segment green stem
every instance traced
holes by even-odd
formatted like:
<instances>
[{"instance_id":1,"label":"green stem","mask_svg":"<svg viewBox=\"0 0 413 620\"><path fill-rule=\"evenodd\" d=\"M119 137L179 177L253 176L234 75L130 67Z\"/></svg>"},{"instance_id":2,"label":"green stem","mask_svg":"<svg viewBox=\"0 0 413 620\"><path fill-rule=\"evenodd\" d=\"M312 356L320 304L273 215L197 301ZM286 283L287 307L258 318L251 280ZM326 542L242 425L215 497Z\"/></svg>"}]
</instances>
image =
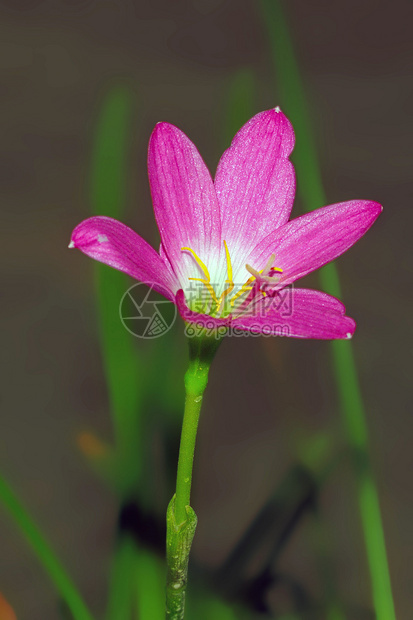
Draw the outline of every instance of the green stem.
<instances>
[{"instance_id":1,"label":"green stem","mask_svg":"<svg viewBox=\"0 0 413 620\"><path fill-rule=\"evenodd\" d=\"M190 495L191 489L194 454L197 430L204 392L208 378L209 366L198 358L191 361L185 376L186 400L182 428L177 473L175 507L175 516L178 526L186 520L187 516L186 511L186 507L190 505Z\"/></svg>"},{"instance_id":2,"label":"green stem","mask_svg":"<svg viewBox=\"0 0 413 620\"><path fill-rule=\"evenodd\" d=\"M170 620L182 620L184 616L185 600L189 555L197 523L197 517L190 505L190 498L194 456L196 437L203 396L208 380L210 365L220 340L210 336L200 335L189 339L190 357L189 367L185 375L186 400L182 428L177 471L176 492L168 506L167 517L167 579L166 602L166 618Z\"/></svg>"},{"instance_id":3,"label":"green stem","mask_svg":"<svg viewBox=\"0 0 413 620\"><path fill-rule=\"evenodd\" d=\"M175 494L168 507L167 514L167 575L166 598L166 620L183 620L184 616L187 578L188 571L189 555L197 523L197 518L195 513L189 505L186 508L186 519L183 523L177 524L175 517Z\"/></svg>"},{"instance_id":4,"label":"green stem","mask_svg":"<svg viewBox=\"0 0 413 620\"><path fill-rule=\"evenodd\" d=\"M70 610L74 620L92 620L92 617L78 591L51 548L27 512L4 479L0 477L0 500L6 507L14 521L18 526L33 549L36 555L46 570L60 595L67 605Z\"/></svg>"}]
</instances>

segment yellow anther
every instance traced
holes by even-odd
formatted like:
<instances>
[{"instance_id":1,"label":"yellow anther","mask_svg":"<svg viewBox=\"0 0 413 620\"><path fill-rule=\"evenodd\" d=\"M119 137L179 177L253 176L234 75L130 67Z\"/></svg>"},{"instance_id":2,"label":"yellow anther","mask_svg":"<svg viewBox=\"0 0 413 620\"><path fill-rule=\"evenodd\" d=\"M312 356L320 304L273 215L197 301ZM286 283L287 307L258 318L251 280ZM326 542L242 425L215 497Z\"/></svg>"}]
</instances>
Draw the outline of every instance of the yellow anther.
<instances>
[{"instance_id":1,"label":"yellow anther","mask_svg":"<svg viewBox=\"0 0 413 620\"><path fill-rule=\"evenodd\" d=\"M218 307L217 311L219 311L221 307L223 300L231 293L234 288L233 277L232 265L230 256L227 244L225 240L223 242L224 244L226 256L228 278L226 282L228 286L222 293L218 302Z\"/></svg>"},{"instance_id":2,"label":"yellow anther","mask_svg":"<svg viewBox=\"0 0 413 620\"><path fill-rule=\"evenodd\" d=\"M198 281L204 284L212 298L213 302L217 304L219 303L212 285L210 283L210 275L208 270L206 266L198 256L195 251L188 247L182 247L180 251L187 251L191 253L198 265L201 269L205 275L205 279L199 278L187 278L193 281Z\"/></svg>"},{"instance_id":3,"label":"yellow anther","mask_svg":"<svg viewBox=\"0 0 413 620\"><path fill-rule=\"evenodd\" d=\"M181 251L185 251L190 252L201 269L204 273L208 282L210 282L210 275L206 266L197 255L194 250L188 247L183 247L182 246Z\"/></svg>"},{"instance_id":4,"label":"yellow anther","mask_svg":"<svg viewBox=\"0 0 413 620\"><path fill-rule=\"evenodd\" d=\"M211 297L212 302L217 306L213 309L213 314L220 312L227 312L227 310L221 310L225 299L231 294L235 287L233 280L233 272L231 259L227 243L223 240L225 250L227 273L226 287L218 299L213 286L210 281L210 274L207 267L199 257L194 250L188 247L182 247L181 251L189 252L192 256L203 273L204 278L188 277L189 280L201 282L206 288ZM236 300L242 296L250 293L254 288L254 280L259 285L260 282L271 284L276 284L279 280L279 276L270 276L269 273L274 272L282 273L283 269L271 266L276 258L274 253L269 258L263 270L258 271L249 265L244 265L251 276L236 294L231 297L229 301L231 308L234 307ZM238 308L237 306L237 313L245 304L249 306L250 301L247 296ZM264 296L267 293L258 286L257 291ZM207 313L211 312L211 308Z\"/></svg>"},{"instance_id":5,"label":"yellow anther","mask_svg":"<svg viewBox=\"0 0 413 620\"><path fill-rule=\"evenodd\" d=\"M227 268L228 278L228 282L233 284L233 274L231 260L227 244L225 240L223 242L224 244L226 255Z\"/></svg>"}]
</instances>

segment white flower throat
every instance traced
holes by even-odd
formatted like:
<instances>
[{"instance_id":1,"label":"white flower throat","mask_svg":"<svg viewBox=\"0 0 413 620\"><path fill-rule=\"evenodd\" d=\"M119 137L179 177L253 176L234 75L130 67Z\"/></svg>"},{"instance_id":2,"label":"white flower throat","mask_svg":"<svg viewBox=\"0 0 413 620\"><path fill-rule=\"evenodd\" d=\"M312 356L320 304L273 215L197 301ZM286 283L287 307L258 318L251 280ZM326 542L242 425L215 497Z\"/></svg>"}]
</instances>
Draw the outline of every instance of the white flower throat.
<instances>
[{"instance_id":1,"label":"white flower throat","mask_svg":"<svg viewBox=\"0 0 413 620\"><path fill-rule=\"evenodd\" d=\"M239 314L247 311L252 301L258 296L266 296L266 288L279 282L282 269L274 266L275 254L271 254L264 268L259 271L247 264L244 266L251 276L241 287L233 282L233 271L231 259L227 244L225 240L223 242L225 250L227 275L224 292L218 297L215 291L208 268L192 248L182 246L181 251L190 253L195 262L202 272L204 277L188 277L190 281L200 282L203 286L193 300L189 300L190 309L213 316L224 318L233 313Z\"/></svg>"}]
</instances>

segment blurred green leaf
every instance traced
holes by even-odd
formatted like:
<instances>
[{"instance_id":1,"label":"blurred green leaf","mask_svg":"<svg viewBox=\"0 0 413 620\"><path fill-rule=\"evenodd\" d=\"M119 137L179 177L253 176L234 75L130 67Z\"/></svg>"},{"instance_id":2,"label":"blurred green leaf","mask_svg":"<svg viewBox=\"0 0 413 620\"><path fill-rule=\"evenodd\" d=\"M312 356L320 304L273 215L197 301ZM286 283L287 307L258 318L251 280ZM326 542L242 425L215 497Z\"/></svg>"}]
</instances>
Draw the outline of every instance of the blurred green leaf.
<instances>
[{"instance_id":1,"label":"blurred green leaf","mask_svg":"<svg viewBox=\"0 0 413 620\"><path fill-rule=\"evenodd\" d=\"M331 344L333 357L335 377L341 401L342 414L349 444L353 449L354 457L353 461L357 478L360 509L369 564L375 610L378 620L395 620L395 614L383 527L377 489L368 454L368 432L364 407L351 342L334 340ZM293 156L299 180L298 186L302 199L309 211L327 204L322 181L307 100L287 23L279 0L261 0L260 4L263 20L267 28L277 77L277 83L284 111L290 118L294 126L297 137L297 144ZM338 273L334 263L329 263L320 272L321 287L327 292L337 297L341 297L341 289Z\"/></svg>"},{"instance_id":2,"label":"blurred green leaf","mask_svg":"<svg viewBox=\"0 0 413 620\"><path fill-rule=\"evenodd\" d=\"M233 138L242 126L253 116L255 105L255 82L253 70L249 68L242 68L233 76L229 83L228 90L226 94L226 101L224 107L225 112L224 117L224 126L222 132L223 140L222 149L227 149L230 145Z\"/></svg>"},{"instance_id":3,"label":"blurred green leaf","mask_svg":"<svg viewBox=\"0 0 413 620\"><path fill-rule=\"evenodd\" d=\"M20 529L47 573L62 598L66 604L75 620L92 620L92 616L86 606L81 596L52 549L29 514L20 502L6 481L0 476L0 499L8 511L14 522Z\"/></svg>"},{"instance_id":4,"label":"blurred green leaf","mask_svg":"<svg viewBox=\"0 0 413 620\"><path fill-rule=\"evenodd\" d=\"M143 361L139 357L131 335L122 325L119 315L119 304L123 295L131 284L129 279L123 274L105 265L95 264L99 324L103 359L109 394L110 406L115 436L115 450L118 468L116 479L120 492L124 495L131 493L135 488L143 467L142 413L143 369ZM91 186L91 199L94 214L108 216L122 220L125 212L127 158L130 135L132 100L129 90L123 86L115 86L108 92L103 101L96 125L92 157Z\"/></svg>"},{"instance_id":5,"label":"blurred green leaf","mask_svg":"<svg viewBox=\"0 0 413 620\"><path fill-rule=\"evenodd\" d=\"M109 594L106 615L106 620L131 620L134 598L133 594L135 585L134 580L134 569L136 557L136 550L134 542L129 538L125 536L119 540L113 557L110 576L109 587Z\"/></svg>"},{"instance_id":6,"label":"blurred green leaf","mask_svg":"<svg viewBox=\"0 0 413 620\"><path fill-rule=\"evenodd\" d=\"M165 581L166 571L164 563L157 556L142 548L137 550L135 561L135 574L136 582L135 587L136 597L136 604L138 612L138 620L164 620L165 614Z\"/></svg>"}]
</instances>

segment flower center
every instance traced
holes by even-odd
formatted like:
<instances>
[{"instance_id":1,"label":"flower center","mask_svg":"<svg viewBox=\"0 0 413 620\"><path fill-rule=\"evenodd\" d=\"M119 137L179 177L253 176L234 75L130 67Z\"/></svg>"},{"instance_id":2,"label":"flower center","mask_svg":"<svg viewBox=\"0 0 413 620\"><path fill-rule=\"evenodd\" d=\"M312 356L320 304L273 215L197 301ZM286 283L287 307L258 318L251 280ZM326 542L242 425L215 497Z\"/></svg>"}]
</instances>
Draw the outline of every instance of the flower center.
<instances>
[{"instance_id":1,"label":"flower center","mask_svg":"<svg viewBox=\"0 0 413 620\"><path fill-rule=\"evenodd\" d=\"M236 287L233 280L233 272L231 259L227 244L224 239L227 272L226 287L218 298L207 267L191 247L182 247L181 251L190 253L203 274L203 278L189 277L190 281L200 282L203 286L195 296L186 296L190 307L198 312L223 318L235 312L237 315L245 311L257 295L266 296L266 287L279 283L280 275L283 270L273 266L275 254L270 256L264 268L258 271L246 263L245 268L251 275L235 294L231 295Z\"/></svg>"}]
</instances>

